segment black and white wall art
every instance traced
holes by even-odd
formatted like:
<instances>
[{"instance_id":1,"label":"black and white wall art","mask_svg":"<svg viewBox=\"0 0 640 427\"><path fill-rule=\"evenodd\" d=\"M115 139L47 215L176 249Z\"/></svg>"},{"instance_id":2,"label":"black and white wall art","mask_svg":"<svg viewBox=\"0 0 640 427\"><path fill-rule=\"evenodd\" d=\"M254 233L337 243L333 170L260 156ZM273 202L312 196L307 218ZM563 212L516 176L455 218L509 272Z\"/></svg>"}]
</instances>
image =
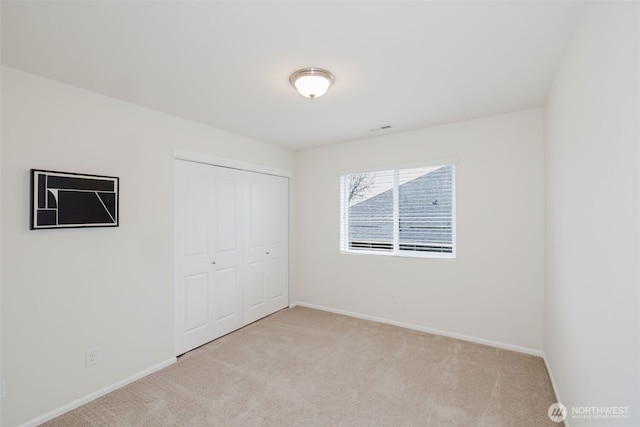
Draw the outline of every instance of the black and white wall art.
<instances>
[{"instance_id":1,"label":"black and white wall art","mask_svg":"<svg viewBox=\"0 0 640 427\"><path fill-rule=\"evenodd\" d=\"M59 172L31 169L31 216L30 229L85 227L114 227L119 225L119 200L118 196L119 178L115 177Z\"/></svg>"}]
</instances>

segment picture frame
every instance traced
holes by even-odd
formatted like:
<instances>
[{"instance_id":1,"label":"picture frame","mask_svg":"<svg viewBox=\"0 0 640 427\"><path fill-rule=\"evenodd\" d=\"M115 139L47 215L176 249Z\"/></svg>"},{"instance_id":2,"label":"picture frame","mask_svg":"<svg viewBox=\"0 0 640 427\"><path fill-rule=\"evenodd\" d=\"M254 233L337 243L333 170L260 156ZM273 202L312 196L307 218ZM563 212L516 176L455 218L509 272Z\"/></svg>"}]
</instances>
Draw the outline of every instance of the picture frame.
<instances>
[{"instance_id":1,"label":"picture frame","mask_svg":"<svg viewBox=\"0 0 640 427\"><path fill-rule=\"evenodd\" d=\"M30 229L80 228L93 227L119 227L119 177L64 172L36 169L31 169Z\"/></svg>"}]
</instances>

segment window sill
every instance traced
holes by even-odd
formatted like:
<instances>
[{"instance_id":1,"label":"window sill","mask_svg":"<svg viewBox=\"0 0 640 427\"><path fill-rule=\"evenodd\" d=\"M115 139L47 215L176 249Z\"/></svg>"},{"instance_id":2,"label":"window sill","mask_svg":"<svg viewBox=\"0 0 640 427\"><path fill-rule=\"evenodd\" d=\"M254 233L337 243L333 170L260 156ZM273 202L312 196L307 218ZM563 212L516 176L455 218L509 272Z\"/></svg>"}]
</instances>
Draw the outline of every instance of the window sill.
<instances>
[{"instance_id":1,"label":"window sill","mask_svg":"<svg viewBox=\"0 0 640 427\"><path fill-rule=\"evenodd\" d=\"M362 250L354 251L344 250L340 250L340 254L347 255L371 255L393 257L407 258L430 259L443 260L456 261L456 253L412 253L407 251L397 252L372 251Z\"/></svg>"}]
</instances>

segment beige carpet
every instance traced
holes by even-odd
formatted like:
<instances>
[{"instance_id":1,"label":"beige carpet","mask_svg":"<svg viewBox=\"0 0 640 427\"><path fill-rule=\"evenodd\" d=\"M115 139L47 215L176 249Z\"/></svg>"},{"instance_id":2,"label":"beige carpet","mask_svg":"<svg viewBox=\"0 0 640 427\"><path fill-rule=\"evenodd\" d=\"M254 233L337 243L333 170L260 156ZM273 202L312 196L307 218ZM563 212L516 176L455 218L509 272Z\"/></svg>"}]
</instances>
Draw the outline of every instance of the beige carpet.
<instances>
[{"instance_id":1,"label":"beige carpet","mask_svg":"<svg viewBox=\"0 0 640 427\"><path fill-rule=\"evenodd\" d=\"M556 400L542 360L536 357L430 334L305 308L299 307L284 310L184 355L173 365L48 422L46 426L403 426L559 426L547 418L547 408Z\"/></svg>"}]
</instances>

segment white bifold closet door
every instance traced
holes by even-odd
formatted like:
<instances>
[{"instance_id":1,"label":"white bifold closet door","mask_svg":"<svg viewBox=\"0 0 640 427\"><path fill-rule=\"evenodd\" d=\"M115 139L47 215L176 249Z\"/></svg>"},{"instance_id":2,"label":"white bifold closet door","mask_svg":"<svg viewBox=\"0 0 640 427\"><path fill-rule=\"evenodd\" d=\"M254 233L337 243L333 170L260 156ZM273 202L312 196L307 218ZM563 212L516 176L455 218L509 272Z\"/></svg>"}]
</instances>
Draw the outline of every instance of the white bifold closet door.
<instances>
[{"instance_id":1,"label":"white bifold closet door","mask_svg":"<svg viewBox=\"0 0 640 427\"><path fill-rule=\"evenodd\" d=\"M176 356L288 306L288 178L233 169L180 160L175 160L175 307Z\"/></svg>"}]
</instances>

